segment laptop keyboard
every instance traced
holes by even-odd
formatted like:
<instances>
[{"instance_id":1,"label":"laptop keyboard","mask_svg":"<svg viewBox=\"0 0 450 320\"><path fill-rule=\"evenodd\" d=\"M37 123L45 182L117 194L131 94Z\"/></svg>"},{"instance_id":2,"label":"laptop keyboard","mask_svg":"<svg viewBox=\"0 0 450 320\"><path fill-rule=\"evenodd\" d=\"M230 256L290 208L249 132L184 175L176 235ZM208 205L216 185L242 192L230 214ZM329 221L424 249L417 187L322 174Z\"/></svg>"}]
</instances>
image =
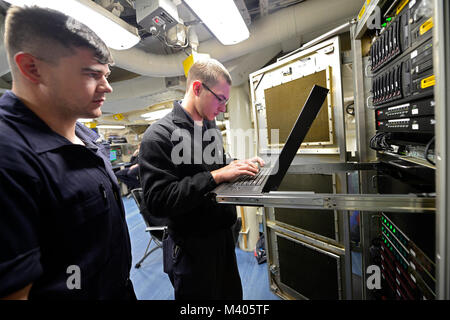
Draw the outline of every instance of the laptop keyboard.
<instances>
[{"instance_id":1,"label":"laptop keyboard","mask_svg":"<svg viewBox=\"0 0 450 320\"><path fill-rule=\"evenodd\" d=\"M233 184L233 185L242 186L257 186L261 184L264 180L264 179L270 172L271 167L262 167L264 168L260 168L259 172L254 176L244 175L239 177Z\"/></svg>"}]
</instances>

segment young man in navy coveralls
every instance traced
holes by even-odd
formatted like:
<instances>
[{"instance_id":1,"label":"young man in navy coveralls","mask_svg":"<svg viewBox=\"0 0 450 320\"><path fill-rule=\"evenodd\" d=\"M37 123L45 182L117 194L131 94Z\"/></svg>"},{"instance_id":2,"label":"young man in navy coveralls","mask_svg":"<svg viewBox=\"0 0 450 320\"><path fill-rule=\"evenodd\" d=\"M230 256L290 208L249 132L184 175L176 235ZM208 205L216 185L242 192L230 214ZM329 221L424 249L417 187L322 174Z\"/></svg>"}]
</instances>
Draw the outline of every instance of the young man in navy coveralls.
<instances>
[{"instance_id":1,"label":"young man in navy coveralls","mask_svg":"<svg viewBox=\"0 0 450 320\"><path fill-rule=\"evenodd\" d=\"M13 80L12 90L3 94L0 101L0 297L14 299L136 299L129 275L131 264L130 240L118 186L107 155L101 144L96 143L98 135L75 120L82 118L100 117L105 94L112 91L107 79L112 58L105 44L89 29L75 20L53 10L30 7L26 8L9 8L5 24L5 44Z\"/></svg>"},{"instance_id":2,"label":"young man in navy coveralls","mask_svg":"<svg viewBox=\"0 0 450 320\"><path fill-rule=\"evenodd\" d=\"M233 180L243 174L254 175L258 170L257 162L264 166L262 159L235 160L228 164L224 156L221 133L216 127L214 119L220 112L225 112L230 93L231 78L227 70L217 60L209 59L194 63L188 74L185 98L180 102L176 101L172 112L149 127L145 133L141 144L139 165L145 205L150 214L168 219L169 236L163 243L164 259L164 270L168 275L174 287L175 299L242 299L242 288L235 255L235 246L231 229L236 220L236 211L234 206L216 204L208 195L219 183Z\"/></svg>"}]
</instances>

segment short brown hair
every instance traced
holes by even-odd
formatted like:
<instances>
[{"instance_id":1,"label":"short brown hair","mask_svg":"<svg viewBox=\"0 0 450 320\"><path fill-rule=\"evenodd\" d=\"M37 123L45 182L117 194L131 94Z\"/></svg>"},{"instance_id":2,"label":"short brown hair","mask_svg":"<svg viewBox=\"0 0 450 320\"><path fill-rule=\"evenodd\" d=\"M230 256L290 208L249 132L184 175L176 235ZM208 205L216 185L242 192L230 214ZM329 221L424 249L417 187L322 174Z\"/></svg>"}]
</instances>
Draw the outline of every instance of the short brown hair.
<instances>
[{"instance_id":1,"label":"short brown hair","mask_svg":"<svg viewBox=\"0 0 450 320\"><path fill-rule=\"evenodd\" d=\"M13 6L7 12L5 20L5 45L11 68L13 67L12 59L16 53L21 51L29 53L43 60L50 62L55 62L66 53L72 53L74 48L82 47L92 49L98 62L105 64L112 64L113 60L110 51L104 42L88 27L74 19L60 12L50 9L34 6L21 8ZM58 50L60 48L66 50Z\"/></svg>"},{"instance_id":2,"label":"short brown hair","mask_svg":"<svg viewBox=\"0 0 450 320\"><path fill-rule=\"evenodd\" d=\"M187 82L187 88L189 88L193 81L198 80L202 81L209 86L214 86L222 77L231 87L232 81L231 76L225 67L218 61L214 59L210 58L200 60L194 63L188 72Z\"/></svg>"}]
</instances>

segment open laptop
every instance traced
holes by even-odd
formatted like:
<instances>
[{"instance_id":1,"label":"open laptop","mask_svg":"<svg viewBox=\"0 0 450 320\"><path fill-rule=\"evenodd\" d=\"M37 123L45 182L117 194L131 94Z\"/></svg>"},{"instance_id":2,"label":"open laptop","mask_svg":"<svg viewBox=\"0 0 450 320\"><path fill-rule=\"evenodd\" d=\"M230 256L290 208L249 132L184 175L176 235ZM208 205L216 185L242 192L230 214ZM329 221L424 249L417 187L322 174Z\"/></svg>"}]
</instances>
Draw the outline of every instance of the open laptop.
<instances>
[{"instance_id":1,"label":"open laptop","mask_svg":"<svg viewBox=\"0 0 450 320\"><path fill-rule=\"evenodd\" d=\"M314 85L289 135L281 152L275 161L272 161L273 165L261 167L260 170L256 176L242 176L232 183L222 183L211 192L213 196L222 195L226 196L233 195L254 195L277 190L304 139L319 111L327 95L329 90L318 85Z\"/></svg>"}]
</instances>

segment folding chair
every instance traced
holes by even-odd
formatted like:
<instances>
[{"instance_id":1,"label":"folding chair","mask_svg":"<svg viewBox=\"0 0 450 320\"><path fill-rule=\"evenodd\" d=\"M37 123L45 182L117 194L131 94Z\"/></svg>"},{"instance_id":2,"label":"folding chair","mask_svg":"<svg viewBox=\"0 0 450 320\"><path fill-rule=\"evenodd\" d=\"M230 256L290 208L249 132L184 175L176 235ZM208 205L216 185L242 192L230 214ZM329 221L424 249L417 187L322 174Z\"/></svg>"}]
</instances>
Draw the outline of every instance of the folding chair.
<instances>
[{"instance_id":1,"label":"folding chair","mask_svg":"<svg viewBox=\"0 0 450 320\"><path fill-rule=\"evenodd\" d=\"M145 231L150 233L150 240L145 251L144 256L140 260L135 266L135 268L139 268L144 260L154 251L162 247L162 242L165 238L167 233L167 228L166 219L152 216L148 211L142 204L143 197L143 193L142 188L137 188L130 191L138 207L140 213L145 221L146 227ZM152 240L156 246L149 251Z\"/></svg>"}]
</instances>

